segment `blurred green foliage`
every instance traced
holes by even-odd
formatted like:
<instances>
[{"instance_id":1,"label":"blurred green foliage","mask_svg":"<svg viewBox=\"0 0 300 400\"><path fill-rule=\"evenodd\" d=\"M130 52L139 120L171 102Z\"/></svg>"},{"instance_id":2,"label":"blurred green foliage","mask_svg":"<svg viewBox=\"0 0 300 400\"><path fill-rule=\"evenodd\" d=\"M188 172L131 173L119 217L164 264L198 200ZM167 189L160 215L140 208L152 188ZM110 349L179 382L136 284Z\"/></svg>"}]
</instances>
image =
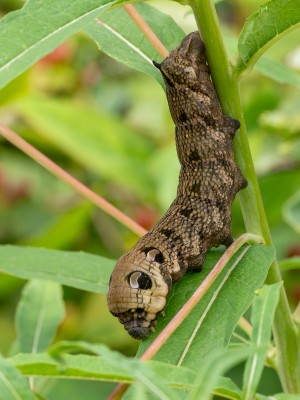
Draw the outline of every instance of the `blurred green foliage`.
<instances>
[{"instance_id":1,"label":"blurred green foliage","mask_svg":"<svg viewBox=\"0 0 300 400\"><path fill-rule=\"evenodd\" d=\"M0 118L61 166L146 228L151 227L164 212L175 195L179 168L174 145L174 130L163 90L151 77L131 69L101 53L86 34L81 33L71 37L58 48L1 90L0 105ZM4 140L0 138L0 242L68 250L82 250L116 259L136 241L136 236L117 222L89 204L65 184L61 182ZM300 120L299 116L300 90L265 77L256 69L243 80L242 94L250 144L268 219L279 260L300 254ZM105 297L65 287L64 292L67 316L59 330L58 339L82 339L92 342L102 342L133 356L137 345L107 311ZM24 281L2 274L0 282L0 351L6 355L12 352L16 334L13 317ZM88 390L90 399L106 398L113 385L108 383L55 381L48 389L48 399L82 399ZM247 15L256 10L260 2L255 0L235 1L218 3L224 33L234 37L241 27ZM267 54L271 59L285 63L296 72L300 71L299 32L289 35L274 46ZM155 6L167 11L188 31L195 29L195 22L182 6L168 2L154 2ZM300 301L299 270L284 271L285 283L292 307ZM245 231L237 200L233 208L233 233L235 237ZM0 16L10 11L21 6L22 1L1 1ZM279 385L272 374L262 391L267 392L269 385Z\"/></svg>"}]
</instances>

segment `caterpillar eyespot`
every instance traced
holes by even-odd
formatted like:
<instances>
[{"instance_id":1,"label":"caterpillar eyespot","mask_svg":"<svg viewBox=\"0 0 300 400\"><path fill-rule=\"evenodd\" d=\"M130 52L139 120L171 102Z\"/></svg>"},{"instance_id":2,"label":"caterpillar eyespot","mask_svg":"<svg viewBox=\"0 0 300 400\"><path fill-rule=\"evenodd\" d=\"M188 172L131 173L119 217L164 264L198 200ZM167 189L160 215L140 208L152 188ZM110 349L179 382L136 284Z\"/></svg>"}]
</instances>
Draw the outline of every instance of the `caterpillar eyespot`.
<instances>
[{"instance_id":1,"label":"caterpillar eyespot","mask_svg":"<svg viewBox=\"0 0 300 400\"><path fill-rule=\"evenodd\" d=\"M231 230L231 206L237 192L248 185L234 159L233 146L233 138L240 125L238 121L223 115L220 104L211 80L205 56L205 46L196 31L187 36L177 48L161 63L152 62L159 69L166 84L166 91L170 112L176 127L175 133L177 153L181 166L177 195L164 217L143 237L135 245L131 250L119 259L112 274L108 294L108 306L111 313L117 317L131 336L137 339L144 339L154 328L158 314L163 313L166 303L166 298L173 282L179 279L189 270L200 271L208 248L223 244L227 246L232 243Z\"/></svg>"},{"instance_id":2,"label":"caterpillar eyespot","mask_svg":"<svg viewBox=\"0 0 300 400\"><path fill-rule=\"evenodd\" d=\"M152 285L152 283L151 279L148 274L139 271L135 271L129 275L128 280L131 288L136 289L151 289Z\"/></svg>"},{"instance_id":3,"label":"caterpillar eyespot","mask_svg":"<svg viewBox=\"0 0 300 400\"><path fill-rule=\"evenodd\" d=\"M146 252L146 259L149 261L155 261L161 263L165 260L164 259L163 255L159 250L154 248L155 249L151 249Z\"/></svg>"}]
</instances>

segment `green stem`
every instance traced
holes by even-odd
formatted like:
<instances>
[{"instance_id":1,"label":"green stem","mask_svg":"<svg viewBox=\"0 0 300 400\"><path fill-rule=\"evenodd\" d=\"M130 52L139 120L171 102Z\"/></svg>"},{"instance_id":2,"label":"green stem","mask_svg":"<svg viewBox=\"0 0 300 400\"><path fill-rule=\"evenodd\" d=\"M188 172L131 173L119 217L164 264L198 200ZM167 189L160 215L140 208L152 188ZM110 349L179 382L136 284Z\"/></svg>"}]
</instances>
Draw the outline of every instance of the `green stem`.
<instances>
[{"instance_id":1,"label":"green stem","mask_svg":"<svg viewBox=\"0 0 300 400\"><path fill-rule=\"evenodd\" d=\"M217 15L213 2L209 0L190 0L189 3L193 10L198 27L201 32L206 48L206 53L213 81L221 104L225 114L238 119L242 125L235 139L235 153L236 159L244 175L248 181L248 187L239 193L239 198L245 224L247 231L263 237L267 245L273 245L268 224L253 163L246 133L246 128L239 91L239 77L229 63L222 39ZM277 371L285 392L295 393L300 392L300 346L297 335L297 330L294 324L284 288L281 289L279 302L276 312L273 329L274 338L277 350ZM271 266L266 283L276 283L282 280L277 261Z\"/></svg>"},{"instance_id":2,"label":"green stem","mask_svg":"<svg viewBox=\"0 0 300 400\"><path fill-rule=\"evenodd\" d=\"M288 271L294 269L300 269L300 256L296 256L294 257L288 258L280 261L279 264L280 270L283 271Z\"/></svg>"}]
</instances>

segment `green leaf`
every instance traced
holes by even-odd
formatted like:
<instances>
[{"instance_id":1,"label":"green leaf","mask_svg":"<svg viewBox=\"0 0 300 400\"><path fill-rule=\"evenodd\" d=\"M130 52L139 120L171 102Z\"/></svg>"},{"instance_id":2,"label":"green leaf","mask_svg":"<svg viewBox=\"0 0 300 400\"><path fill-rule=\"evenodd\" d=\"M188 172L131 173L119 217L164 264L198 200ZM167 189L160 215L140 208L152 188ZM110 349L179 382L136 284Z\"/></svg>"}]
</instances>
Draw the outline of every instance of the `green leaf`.
<instances>
[{"instance_id":1,"label":"green leaf","mask_svg":"<svg viewBox=\"0 0 300 400\"><path fill-rule=\"evenodd\" d=\"M189 5L189 0L173 0L180 4L185 5ZM213 3L216 4L221 2L225 0L213 0Z\"/></svg>"},{"instance_id":2,"label":"green leaf","mask_svg":"<svg viewBox=\"0 0 300 400\"><path fill-rule=\"evenodd\" d=\"M234 400L241 400L241 392L234 382L230 378L222 377L222 376L214 380L216 386L212 388L212 393L216 396L220 396L218 397ZM172 387L175 387L179 393L181 399L187 399L190 393L194 386L194 380L192 385L184 387L183 385L172 385ZM130 400L135 399L135 386L130 387L123 398L125 400ZM192 372L190 376L191 379L194 379L195 372L186 368L180 367L176 367L178 372L182 370L183 372L188 371ZM174 367L169 364L159 363L158 361L157 367L162 366L166 367L169 365L171 374ZM156 399L156 397L153 397L149 391L145 391L145 395L147 399ZM144 397L137 397L138 400L142 398L144 399ZM162 372L164 373L164 368L162 368Z\"/></svg>"},{"instance_id":3,"label":"green leaf","mask_svg":"<svg viewBox=\"0 0 300 400\"><path fill-rule=\"evenodd\" d=\"M90 213L92 206L90 203L85 203L68 210L58 217L58 218L41 231L32 236L22 241L22 245L38 247L45 247L59 249L67 248L80 235L90 218Z\"/></svg>"},{"instance_id":4,"label":"green leaf","mask_svg":"<svg viewBox=\"0 0 300 400\"><path fill-rule=\"evenodd\" d=\"M115 382L134 383L134 372L124 368L115 361L108 361L101 357L80 354L76 355L64 354L61 359L56 359L47 354L28 355L21 354L9 359L10 363L18 368L23 374L27 375L46 376L56 378L96 380L94 379ZM165 382L172 387L182 388L183 390L190 389L193 384L193 380L195 377L194 371L183 367L179 368L162 363L149 361L144 364L153 372L160 375Z\"/></svg>"},{"instance_id":5,"label":"green leaf","mask_svg":"<svg viewBox=\"0 0 300 400\"><path fill-rule=\"evenodd\" d=\"M11 365L0 355L0 400L35 400L35 397L29 388L27 379L20 374L15 367Z\"/></svg>"},{"instance_id":6,"label":"green leaf","mask_svg":"<svg viewBox=\"0 0 300 400\"><path fill-rule=\"evenodd\" d=\"M145 160L151 152L152 148L148 141L126 126L120 120L84 105L80 105L71 101L65 101L54 99L50 100L35 98L27 98L13 104L22 117L27 119L30 126L33 126L37 133L45 138L61 151L110 182L115 182L128 188L134 189L136 193L151 196L151 185L145 170L146 166Z\"/></svg>"},{"instance_id":7,"label":"green leaf","mask_svg":"<svg viewBox=\"0 0 300 400\"><path fill-rule=\"evenodd\" d=\"M282 83L286 83L291 85L295 85L296 87L300 87L300 78L297 72L281 62L276 61L264 54L257 62L254 68L258 71L263 75L266 76L276 82ZM236 60L236 56L238 43L237 39L233 35L226 33L223 37L227 52L232 60Z\"/></svg>"},{"instance_id":8,"label":"green leaf","mask_svg":"<svg viewBox=\"0 0 300 400\"><path fill-rule=\"evenodd\" d=\"M258 394L256 394L256 399L259 400L270 400L270 398L266 396Z\"/></svg>"},{"instance_id":9,"label":"green leaf","mask_svg":"<svg viewBox=\"0 0 300 400\"><path fill-rule=\"evenodd\" d=\"M175 391L171 389L166 385L164 384L163 377L161 368L156 374L146 365L134 359L129 360L120 354L118 354L111 352L105 352L103 355L107 361L113 360L126 370L126 371L131 372L136 381L141 383L155 395L158 399L166 400L179 399Z\"/></svg>"},{"instance_id":10,"label":"green leaf","mask_svg":"<svg viewBox=\"0 0 300 400\"><path fill-rule=\"evenodd\" d=\"M96 380L94 379L116 382L132 382L133 378L132 375L126 373L121 367L111 363L109 363L101 357L99 357L88 355L72 355L66 354L59 358L54 358L48 354L21 354L21 353L7 360L25 375L30 376L45 376L55 378L77 379Z\"/></svg>"},{"instance_id":11,"label":"green leaf","mask_svg":"<svg viewBox=\"0 0 300 400\"><path fill-rule=\"evenodd\" d=\"M49 280L80 289L98 293L107 292L109 278L116 261L102 257L82 252L76 252L60 251L37 248L30 248L6 245L0 246L0 271L24 279L36 279Z\"/></svg>"},{"instance_id":12,"label":"green leaf","mask_svg":"<svg viewBox=\"0 0 300 400\"><path fill-rule=\"evenodd\" d=\"M282 205L286 202L288 198L293 196L295 192L299 190L300 174L299 168L294 170L286 171L275 171L271 174L266 175L260 178L259 183L262 193L264 193L264 204L266 211L267 216L270 226L274 226L278 225L282 219L279 214L282 213ZM282 237L281 240L285 240Z\"/></svg>"},{"instance_id":13,"label":"green leaf","mask_svg":"<svg viewBox=\"0 0 300 400\"><path fill-rule=\"evenodd\" d=\"M300 269L300 257L292 257L280 261L279 263L280 269L284 271L287 270L296 269Z\"/></svg>"},{"instance_id":14,"label":"green leaf","mask_svg":"<svg viewBox=\"0 0 300 400\"><path fill-rule=\"evenodd\" d=\"M250 247L246 246L239 250L227 265L208 292L180 326L168 340L167 345L160 350L154 359L175 364L180 364L194 368L200 368L207 356L214 350L223 349L227 347L233 331L239 319L249 307L255 297L255 292L263 283L266 277L268 269L274 258L274 249L267 246L255 245ZM141 343L138 354L142 354L150 344L181 308L203 281L220 257L220 251L210 251L207 255L201 274L189 273L181 280L175 283L172 291L168 297L166 309L166 318L158 317L157 333L151 335ZM243 256L236 267L236 262Z\"/></svg>"},{"instance_id":15,"label":"green leaf","mask_svg":"<svg viewBox=\"0 0 300 400\"><path fill-rule=\"evenodd\" d=\"M53 340L56 334L58 327L64 318L64 305L62 296L63 294L60 285L54 282L38 280L32 280L24 287L20 301L17 308L16 317L16 326L18 343L20 352L27 353L38 353L46 350Z\"/></svg>"},{"instance_id":16,"label":"green leaf","mask_svg":"<svg viewBox=\"0 0 300 400\"><path fill-rule=\"evenodd\" d=\"M4 86L15 77L19 75L41 58L52 51L70 35L83 28L107 8L115 4L123 2L116 0L88 0L84 1L78 0L51 0L50 2L42 0L27 0L24 6L19 10L10 13L0 21L0 88Z\"/></svg>"},{"instance_id":17,"label":"green leaf","mask_svg":"<svg viewBox=\"0 0 300 400\"><path fill-rule=\"evenodd\" d=\"M277 394L270 396L265 396L258 394L256 395L256 399L259 400L299 400L299 394L293 394L279 393L281 394Z\"/></svg>"},{"instance_id":18,"label":"green leaf","mask_svg":"<svg viewBox=\"0 0 300 400\"><path fill-rule=\"evenodd\" d=\"M142 362L133 359L127 358L119 353L113 352L106 347L101 345L95 345L84 342L61 342L51 347L50 354L39 354L35 355L27 354L19 354L9 359L9 362L20 370L23 374L28 375L55 377L70 379L95 379L116 382L133 383L135 379L140 379L140 374L135 371L137 369L148 375L151 370L155 375L155 380L163 381L167 385L184 391L189 390L194 386L195 372L189 368L181 367L176 367L169 364L153 361ZM239 390L233 382L227 378L220 377L217 381L213 392L218 395L232 396L228 398L238 399ZM94 353L99 356L84 355L82 354L72 355L65 352L82 352L82 351Z\"/></svg>"},{"instance_id":19,"label":"green leaf","mask_svg":"<svg viewBox=\"0 0 300 400\"><path fill-rule=\"evenodd\" d=\"M251 400L254 396L262 374L267 354L269 344L270 344L272 325L276 308L278 303L280 290L282 284L281 282L268 286L263 286L258 295L255 299L253 304L251 321L253 328L251 338L252 343L255 347L255 353L247 360L244 372L243 381L243 400Z\"/></svg>"},{"instance_id":20,"label":"green leaf","mask_svg":"<svg viewBox=\"0 0 300 400\"><path fill-rule=\"evenodd\" d=\"M140 382L159 398L162 399L175 399L177 397L174 391L170 391L163 383L161 379L161 372L157 375L151 371L142 363L135 359L130 359L115 351L112 351L104 345L92 344L83 341L73 342L64 341L53 346L49 351L51 355L60 356L63 352L70 351L87 351L103 357L106 361L110 363L112 362L121 367L126 371L132 374L135 379Z\"/></svg>"},{"instance_id":21,"label":"green leaf","mask_svg":"<svg viewBox=\"0 0 300 400\"><path fill-rule=\"evenodd\" d=\"M81 354L73 355L61 353L58 356L56 348L56 357L46 354L29 355L20 354L10 359L11 364L17 367L23 374L28 375L44 376L77 379L95 379L116 382L133 383L135 379L142 383L148 388L157 393L167 394L170 399L175 398L173 390L170 390L168 386L171 386L185 390L191 387L195 375L193 371L183 367L179 368L162 363L152 362L152 361L144 363L132 358L128 358L119 353L111 351L107 347L98 345L91 345L80 341L77 345L77 351L90 351L98 356L85 355ZM76 351L76 342L70 343L70 350ZM66 343L62 348L67 349Z\"/></svg>"},{"instance_id":22,"label":"green leaf","mask_svg":"<svg viewBox=\"0 0 300 400\"><path fill-rule=\"evenodd\" d=\"M154 77L163 86L164 86L160 72L152 65L152 60L158 61L162 58L154 48L147 38L143 36L140 30L132 19L123 8L119 7L108 11L102 14L100 18L93 22L84 29L98 45L99 49L118 61L124 63L130 67ZM144 3L133 5L161 41L169 51L173 50L181 41L185 35L181 28L176 24L172 18L149 5Z\"/></svg>"},{"instance_id":23,"label":"green leaf","mask_svg":"<svg viewBox=\"0 0 300 400\"><path fill-rule=\"evenodd\" d=\"M267 111L266 109L261 115L259 121L263 128L272 132L276 132L278 136L285 138L293 139L297 139L299 137L300 129L300 120L299 113L300 101L300 97L298 91L293 95L285 98L281 101L280 106L273 110ZM291 140L285 143L285 148L284 152L279 152L280 157L284 156L289 160L293 161L293 158L299 161L299 154L294 148L298 143ZM272 138L274 142L275 138Z\"/></svg>"},{"instance_id":24,"label":"green leaf","mask_svg":"<svg viewBox=\"0 0 300 400\"><path fill-rule=\"evenodd\" d=\"M122 361L130 364L132 360L125 357L115 352L112 352L103 346L93 345L83 342L61 342L52 347L51 354L19 354L7 360L16 367L25 375L46 376L56 378L94 380L100 380L127 383L133 383L135 378L135 371L130 368L124 368L119 362L121 357ZM134 360L138 366L143 365L160 377L164 384L182 391L189 391L194 387L195 375L195 371L184 367L176 367L169 364L153 361L141 362ZM233 382L228 378L220 377L217 381L213 391L216 395L225 396L235 400L239 400L239 390ZM103 349L108 350L106 357L81 354L72 355L65 352L91 352L98 355L103 353Z\"/></svg>"},{"instance_id":25,"label":"green leaf","mask_svg":"<svg viewBox=\"0 0 300 400\"><path fill-rule=\"evenodd\" d=\"M238 47L242 65L240 65L241 70L250 68L265 51L276 41L285 34L297 28L300 22L300 13L299 0L272 0L260 6L260 11L253 14L247 19L241 32L239 39Z\"/></svg>"},{"instance_id":26,"label":"green leaf","mask_svg":"<svg viewBox=\"0 0 300 400\"><path fill-rule=\"evenodd\" d=\"M298 88L300 88L300 78L298 74L293 70L284 64L271 59L271 58L264 56L258 60L255 67L259 72L265 76L270 78L279 83L284 84L289 84L293 85Z\"/></svg>"},{"instance_id":27,"label":"green leaf","mask_svg":"<svg viewBox=\"0 0 300 400\"><path fill-rule=\"evenodd\" d=\"M298 233L300 233L300 191L299 191L289 198L283 206L283 216L286 222Z\"/></svg>"},{"instance_id":28,"label":"green leaf","mask_svg":"<svg viewBox=\"0 0 300 400\"><path fill-rule=\"evenodd\" d=\"M139 400L141 399L146 400L150 400L151 398L151 392L149 396L149 392L141 383L137 382L134 385L133 384L129 390L132 390L132 397L130 397L134 400ZM127 398L128 390L122 398L124 400Z\"/></svg>"},{"instance_id":29,"label":"green leaf","mask_svg":"<svg viewBox=\"0 0 300 400\"><path fill-rule=\"evenodd\" d=\"M295 71L286 65L265 55L263 55L257 62L255 65L255 69L260 73L265 76L279 83L284 84L290 84L300 88L300 78L296 71ZM237 39L232 35L227 33L223 36L224 40L224 44L226 45L226 49L233 61L236 59L236 55L238 43Z\"/></svg>"},{"instance_id":30,"label":"green leaf","mask_svg":"<svg viewBox=\"0 0 300 400\"><path fill-rule=\"evenodd\" d=\"M188 400L208 400L212 399L213 394L212 392L217 382L219 376L235 365L241 362L251 354L252 350L251 348L242 348L223 351L212 352L200 369L200 373L196 375L195 386Z\"/></svg>"},{"instance_id":31,"label":"green leaf","mask_svg":"<svg viewBox=\"0 0 300 400\"><path fill-rule=\"evenodd\" d=\"M234 400L240 400L241 398L241 392L239 388L236 385L230 378L224 377L220 376L222 377L219 377L213 391L214 394L221 397L222 398L226 398Z\"/></svg>"}]
</instances>

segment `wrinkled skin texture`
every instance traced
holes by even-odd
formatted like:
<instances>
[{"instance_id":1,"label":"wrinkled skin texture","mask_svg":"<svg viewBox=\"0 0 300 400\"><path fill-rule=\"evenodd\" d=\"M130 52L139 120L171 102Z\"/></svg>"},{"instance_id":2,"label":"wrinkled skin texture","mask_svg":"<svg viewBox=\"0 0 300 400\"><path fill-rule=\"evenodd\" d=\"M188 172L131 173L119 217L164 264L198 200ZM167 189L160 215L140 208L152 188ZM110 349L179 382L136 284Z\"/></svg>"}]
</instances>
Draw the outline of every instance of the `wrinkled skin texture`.
<instances>
[{"instance_id":1,"label":"wrinkled skin texture","mask_svg":"<svg viewBox=\"0 0 300 400\"><path fill-rule=\"evenodd\" d=\"M148 336L149 330L154 330L157 314L164 309L167 295L173 282L179 279L189 270L200 271L208 248L223 244L227 246L232 243L231 230L231 206L237 192L248 184L234 160L232 139L240 125L238 121L223 115L215 90L211 81L204 51L204 45L196 31L188 35L176 49L160 64L153 63L160 70L166 84L166 92L170 111L176 127L176 144L178 156L181 166L177 196L163 218L126 254L119 259L112 274L108 295L108 306L111 313L117 317L131 336L137 339L142 339Z\"/></svg>"}]
</instances>

